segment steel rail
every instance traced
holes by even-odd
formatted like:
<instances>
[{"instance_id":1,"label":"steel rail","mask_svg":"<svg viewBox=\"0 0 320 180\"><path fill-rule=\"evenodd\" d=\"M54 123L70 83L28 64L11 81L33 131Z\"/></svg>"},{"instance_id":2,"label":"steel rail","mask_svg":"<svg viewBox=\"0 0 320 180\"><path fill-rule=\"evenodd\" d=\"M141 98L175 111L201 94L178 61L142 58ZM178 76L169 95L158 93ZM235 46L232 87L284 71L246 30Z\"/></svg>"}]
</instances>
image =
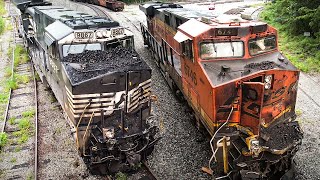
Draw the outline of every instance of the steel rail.
<instances>
[{"instance_id":1,"label":"steel rail","mask_svg":"<svg viewBox=\"0 0 320 180\"><path fill-rule=\"evenodd\" d=\"M12 91L12 89L10 86L9 93L9 94L6 108L4 116L4 120L3 125L1 129L1 133L3 133L5 131L6 121L7 123L8 114L10 103ZM13 39L12 56L12 60L11 73L11 77L9 78L13 79L14 77L14 61L15 57L14 55L16 43L15 36L16 31L16 27L14 25L13 34ZM10 11L11 10L10 5L10 1L9 3L9 11L11 18L11 22L13 25L13 16Z\"/></svg>"},{"instance_id":2,"label":"steel rail","mask_svg":"<svg viewBox=\"0 0 320 180\"><path fill-rule=\"evenodd\" d=\"M33 77L34 87L34 91L35 109L35 134L34 151L35 149L34 158L35 159L34 166L34 172L35 180L39 179L38 178L38 101L37 88L37 84L35 74L36 76L35 71L32 61L31 62L31 69Z\"/></svg>"},{"instance_id":3,"label":"steel rail","mask_svg":"<svg viewBox=\"0 0 320 180\"><path fill-rule=\"evenodd\" d=\"M147 176L148 179L153 180L158 180L159 179L153 172L148 165L146 161L142 161L142 163L145 168L144 168L147 172L146 176Z\"/></svg>"},{"instance_id":4,"label":"steel rail","mask_svg":"<svg viewBox=\"0 0 320 180\"><path fill-rule=\"evenodd\" d=\"M94 5L86 3L77 3L83 5L90 8L91 9L99 16L102 17L109 17L106 12L104 12L101 8L100 10L99 6Z\"/></svg>"}]
</instances>

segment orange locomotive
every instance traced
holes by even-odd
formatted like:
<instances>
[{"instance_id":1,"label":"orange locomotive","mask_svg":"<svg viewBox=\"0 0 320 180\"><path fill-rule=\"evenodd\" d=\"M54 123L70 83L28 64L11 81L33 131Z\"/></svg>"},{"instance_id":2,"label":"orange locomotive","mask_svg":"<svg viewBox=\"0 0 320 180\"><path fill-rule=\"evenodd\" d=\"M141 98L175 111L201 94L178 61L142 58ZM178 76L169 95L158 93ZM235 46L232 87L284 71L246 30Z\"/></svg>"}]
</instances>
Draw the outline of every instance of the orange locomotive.
<instances>
[{"instance_id":1,"label":"orange locomotive","mask_svg":"<svg viewBox=\"0 0 320 180\"><path fill-rule=\"evenodd\" d=\"M171 4L150 3L141 5L140 9L147 15L147 27L140 25L145 44L149 46L159 66L169 85L180 99L185 99L188 104L194 111L198 127L204 126L211 136L210 145L213 153L209 162L209 168L202 168L213 175L217 178L242 179L274 179L292 176L292 159L302 141L302 133L298 124L295 120L295 107L299 75L299 71L278 51L277 30L263 22L243 19L239 16L232 15L221 15L217 17L209 13L184 8L177 4Z\"/></svg>"}]
</instances>

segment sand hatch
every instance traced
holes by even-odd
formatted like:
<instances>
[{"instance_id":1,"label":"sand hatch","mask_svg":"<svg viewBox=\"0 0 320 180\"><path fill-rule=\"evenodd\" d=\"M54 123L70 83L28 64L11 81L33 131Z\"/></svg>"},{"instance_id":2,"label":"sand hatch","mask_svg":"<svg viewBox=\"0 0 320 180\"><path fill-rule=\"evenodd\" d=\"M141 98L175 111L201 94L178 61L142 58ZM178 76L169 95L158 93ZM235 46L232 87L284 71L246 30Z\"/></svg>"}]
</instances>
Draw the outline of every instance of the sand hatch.
<instances>
[{"instance_id":1,"label":"sand hatch","mask_svg":"<svg viewBox=\"0 0 320 180\"><path fill-rule=\"evenodd\" d=\"M142 60L138 54L134 49L121 46L116 46L118 47L108 49L104 51L97 50L93 51L85 51L81 53L77 54L70 54L64 58L62 63L65 67L67 73L72 84L74 84L93 78L97 77L101 75L113 72L117 72L132 71L138 70L149 69L146 63Z\"/></svg>"}]
</instances>

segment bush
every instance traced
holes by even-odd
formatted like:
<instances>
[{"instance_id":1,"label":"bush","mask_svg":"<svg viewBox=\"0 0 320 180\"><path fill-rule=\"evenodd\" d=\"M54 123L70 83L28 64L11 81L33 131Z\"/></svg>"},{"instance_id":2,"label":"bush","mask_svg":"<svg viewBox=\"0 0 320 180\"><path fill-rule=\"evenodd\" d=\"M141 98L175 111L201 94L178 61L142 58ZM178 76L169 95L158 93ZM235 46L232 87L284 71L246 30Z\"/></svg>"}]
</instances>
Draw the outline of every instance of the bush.
<instances>
[{"instance_id":1,"label":"bush","mask_svg":"<svg viewBox=\"0 0 320 180\"><path fill-rule=\"evenodd\" d=\"M3 132L4 133L0 133L0 149L6 145L7 141L7 134Z\"/></svg>"},{"instance_id":2,"label":"bush","mask_svg":"<svg viewBox=\"0 0 320 180\"><path fill-rule=\"evenodd\" d=\"M306 72L311 71L320 72L320 52L319 54L320 46L320 1L316 0L307 0L303 1L297 0L278 0L274 3L269 4L261 14L262 19L278 29L279 35L279 47L292 62L301 70ZM310 32L311 36L309 37L304 36L304 32Z\"/></svg>"}]
</instances>

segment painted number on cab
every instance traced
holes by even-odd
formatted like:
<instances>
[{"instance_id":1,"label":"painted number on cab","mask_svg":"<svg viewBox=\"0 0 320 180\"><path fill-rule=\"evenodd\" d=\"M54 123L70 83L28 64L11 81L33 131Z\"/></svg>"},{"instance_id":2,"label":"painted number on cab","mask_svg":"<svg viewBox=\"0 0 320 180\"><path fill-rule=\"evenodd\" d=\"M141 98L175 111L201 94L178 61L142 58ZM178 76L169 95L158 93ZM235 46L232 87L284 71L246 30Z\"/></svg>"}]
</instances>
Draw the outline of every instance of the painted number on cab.
<instances>
[{"instance_id":1,"label":"painted number on cab","mask_svg":"<svg viewBox=\"0 0 320 180\"><path fill-rule=\"evenodd\" d=\"M197 81L196 74L186 63L184 66L185 73L190 79L191 77L192 82L196 85L197 85Z\"/></svg>"}]
</instances>

